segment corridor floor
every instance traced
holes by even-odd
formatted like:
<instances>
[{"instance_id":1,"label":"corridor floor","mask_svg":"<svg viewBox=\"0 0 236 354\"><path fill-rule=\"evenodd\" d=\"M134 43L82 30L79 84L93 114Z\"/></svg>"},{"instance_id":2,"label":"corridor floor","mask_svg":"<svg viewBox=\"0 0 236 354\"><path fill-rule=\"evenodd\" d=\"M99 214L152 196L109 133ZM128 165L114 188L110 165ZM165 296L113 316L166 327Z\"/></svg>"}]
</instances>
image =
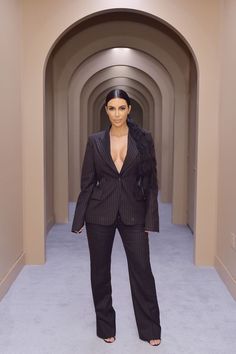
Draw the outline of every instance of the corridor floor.
<instances>
[{"instance_id":1,"label":"corridor floor","mask_svg":"<svg viewBox=\"0 0 236 354\"><path fill-rule=\"evenodd\" d=\"M171 205L160 203L160 233L149 233L150 254L152 269L155 279L161 316L162 334L162 342L160 346L154 347L139 339L133 309L125 254L119 233L116 231L112 254L112 281L113 305L116 311L116 341L109 345L96 336L95 316L90 285L90 271L88 247L85 231L79 236L70 232L71 223L75 204L70 205L70 221L68 225L55 225L48 235L46 246L47 261L44 265L26 265L0 303L0 354L103 354L109 353L122 354L143 354L157 352L161 354L236 354L236 303L213 267L196 267L193 263L193 235L187 227L170 224Z\"/></svg>"}]
</instances>

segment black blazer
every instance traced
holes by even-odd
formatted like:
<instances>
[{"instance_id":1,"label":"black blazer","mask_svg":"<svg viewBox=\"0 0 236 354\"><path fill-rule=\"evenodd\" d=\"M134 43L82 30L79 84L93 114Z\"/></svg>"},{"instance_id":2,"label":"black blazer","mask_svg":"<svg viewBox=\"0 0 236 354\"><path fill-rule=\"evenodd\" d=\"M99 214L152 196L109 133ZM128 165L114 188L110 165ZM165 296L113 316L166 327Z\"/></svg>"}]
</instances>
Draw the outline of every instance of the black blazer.
<instances>
[{"instance_id":1,"label":"black blazer","mask_svg":"<svg viewBox=\"0 0 236 354\"><path fill-rule=\"evenodd\" d=\"M146 198L142 192L142 187L137 183L138 171L138 164L140 160L140 155L135 142L129 131L128 140L127 153L120 172L119 173L112 159L110 152L110 139L109 132L111 123L106 129L90 135L88 137L82 168L81 179L81 190L78 197L71 232L78 232L84 224L84 221L105 225L112 224L115 220L118 210L124 223L129 225L133 225L142 223L147 231L159 231L158 193L157 172L155 167L155 187L148 189L148 195ZM146 137L150 144L150 149L152 156L156 161L153 139L151 133L145 130Z\"/></svg>"}]
</instances>

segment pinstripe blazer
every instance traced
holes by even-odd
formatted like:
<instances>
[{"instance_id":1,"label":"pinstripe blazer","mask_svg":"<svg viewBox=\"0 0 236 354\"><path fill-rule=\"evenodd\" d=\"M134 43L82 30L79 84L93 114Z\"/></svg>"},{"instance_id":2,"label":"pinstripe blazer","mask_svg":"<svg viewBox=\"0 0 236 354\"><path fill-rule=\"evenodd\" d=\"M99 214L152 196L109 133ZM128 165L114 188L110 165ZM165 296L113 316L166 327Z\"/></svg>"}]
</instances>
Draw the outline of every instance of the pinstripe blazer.
<instances>
[{"instance_id":1,"label":"pinstripe blazer","mask_svg":"<svg viewBox=\"0 0 236 354\"><path fill-rule=\"evenodd\" d=\"M108 225L113 223L119 210L123 222L128 225L143 224L146 231L155 231L159 232L159 219L158 202L157 197L158 193L157 172L155 167L155 187L149 188L147 198L144 198L141 186L137 183L138 171L138 164L140 160L140 155L135 142L129 131L128 134L128 140L127 153L120 172L117 169L112 159L110 152L110 137L109 132L111 123L106 129L89 135L87 142L82 168L81 179L81 190L78 197L73 220L71 231L75 232L79 231L85 222L95 223L104 225ZM156 160L154 145L151 133L145 130L146 137L150 144L150 149L152 156Z\"/></svg>"}]
</instances>

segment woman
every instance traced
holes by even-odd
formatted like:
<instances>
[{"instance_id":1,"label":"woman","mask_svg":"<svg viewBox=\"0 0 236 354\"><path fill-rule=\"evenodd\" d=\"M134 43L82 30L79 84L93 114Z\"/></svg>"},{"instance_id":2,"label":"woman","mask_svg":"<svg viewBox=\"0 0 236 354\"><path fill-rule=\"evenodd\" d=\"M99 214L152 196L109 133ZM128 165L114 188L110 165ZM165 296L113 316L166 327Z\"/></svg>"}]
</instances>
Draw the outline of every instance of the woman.
<instances>
[{"instance_id":1,"label":"woman","mask_svg":"<svg viewBox=\"0 0 236 354\"><path fill-rule=\"evenodd\" d=\"M116 329L115 316L115 311L112 305L111 272L111 254L116 228L118 229L125 249L127 259L132 298L137 326L140 339L147 341L152 345L159 345L161 341L161 332L159 308L156 293L155 282L150 265L148 231L154 231L159 232L158 191L155 151L151 133L138 126L129 116L131 108L129 97L125 91L116 89L109 92L105 101L105 107L110 123L106 129L89 135L82 167L81 184L81 191L78 197L71 231L75 233L81 233L85 220L90 256L91 285L96 315L97 331L97 336L102 338L108 343L114 342Z\"/></svg>"}]
</instances>

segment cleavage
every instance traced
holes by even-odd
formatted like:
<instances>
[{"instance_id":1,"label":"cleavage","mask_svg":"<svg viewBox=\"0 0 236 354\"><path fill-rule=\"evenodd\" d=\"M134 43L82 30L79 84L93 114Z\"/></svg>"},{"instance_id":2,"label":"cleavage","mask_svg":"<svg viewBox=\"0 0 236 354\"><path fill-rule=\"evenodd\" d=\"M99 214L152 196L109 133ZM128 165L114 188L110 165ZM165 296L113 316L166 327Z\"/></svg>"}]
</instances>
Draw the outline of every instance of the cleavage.
<instances>
[{"instance_id":1,"label":"cleavage","mask_svg":"<svg viewBox=\"0 0 236 354\"><path fill-rule=\"evenodd\" d=\"M111 156L114 163L118 172L120 172L124 163L125 158L126 158L128 146L128 136L125 136L121 138L112 138L111 141L110 145L111 151Z\"/></svg>"}]
</instances>

